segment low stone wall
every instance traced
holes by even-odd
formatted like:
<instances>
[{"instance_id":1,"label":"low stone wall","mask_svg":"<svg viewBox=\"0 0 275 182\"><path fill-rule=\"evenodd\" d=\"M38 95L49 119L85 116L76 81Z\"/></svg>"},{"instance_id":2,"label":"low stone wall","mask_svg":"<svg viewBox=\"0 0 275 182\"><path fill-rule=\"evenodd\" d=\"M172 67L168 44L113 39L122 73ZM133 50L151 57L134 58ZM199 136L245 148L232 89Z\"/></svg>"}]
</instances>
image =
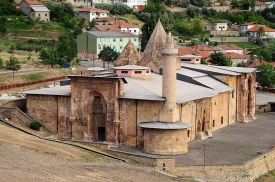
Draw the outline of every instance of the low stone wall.
<instances>
[{"instance_id":1,"label":"low stone wall","mask_svg":"<svg viewBox=\"0 0 275 182\"><path fill-rule=\"evenodd\" d=\"M265 104L263 105L256 105L255 107L255 111L258 112L270 112L271 111L271 107L270 104Z\"/></svg>"},{"instance_id":2,"label":"low stone wall","mask_svg":"<svg viewBox=\"0 0 275 182\"><path fill-rule=\"evenodd\" d=\"M109 151L116 154L117 155L121 157L126 157L131 159L135 161L144 165L146 165L156 167L156 169L163 170L164 172L167 168L168 169L174 168L175 164L175 159L173 158L156 158L143 155L140 155L128 152L120 151L112 149L109 150Z\"/></svg>"},{"instance_id":3,"label":"low stone wall","mask_svg":"<svg viewBox=\"0 0 275 182\"><path fill-rule=\"evenodd\" d=\"M237 31L210 31L210 33L209 31L210 35L218 36L222 36L220 35L225 36L240 36L240 33Z\"/></svg>"},{"instance_id":4,"label":"low stone wall","mask_svg":"<svg viewBox=\"0 0 275 182\"><path fill-rule=\"evenodd\" d=\"M204 165L198 166L167 166L165 171L173 175L187 177L191 176L209 182L219 181L226 182L243 182L252 181L257 178L261 176L271 170L275 169L275 148L272 148L271 150L260 155L248 161L243 164L229 165L208 165L202 166ZM158 170L163 170L161 165L155 167Z\"/></svg>"},{"instance_id":5,"label":"low stone wall","mask_svg":"<svg viewBox=\"0 0 275 182\"><path fill-rule=\"evenodd\" d=\"M16 107L0 107L0 116L2 119L6 119L6 118L15 122L20 123L18 124L29 126L31 121L33 121L33 119L29 116Z\"/></svg>"},{"instance_id":6,"label":"low stone wall","mask_svg":"<svg viewBox=\"0 0 275 182\"><path fill-rule=\"evenodd\" d=\"M222 39L222 42L248 42L248 40L249 42L248 37L213 37L208 39L212 42L221 42Z\"/></svg>"},{"instance_id":7,"label":"low stone wall","mask_svg":"<svg viewBox=\"0 0 275 182\"><path fill-rule=\"evenodd\" d=\"M109 150L110 146L109 144L99 143L92 142L78 141L72 141L74 142L81 143L79 144L84 144L89 146L93 146L98 148L102 150L106 150L105 151Z\"/></svg>"}]
</instances>

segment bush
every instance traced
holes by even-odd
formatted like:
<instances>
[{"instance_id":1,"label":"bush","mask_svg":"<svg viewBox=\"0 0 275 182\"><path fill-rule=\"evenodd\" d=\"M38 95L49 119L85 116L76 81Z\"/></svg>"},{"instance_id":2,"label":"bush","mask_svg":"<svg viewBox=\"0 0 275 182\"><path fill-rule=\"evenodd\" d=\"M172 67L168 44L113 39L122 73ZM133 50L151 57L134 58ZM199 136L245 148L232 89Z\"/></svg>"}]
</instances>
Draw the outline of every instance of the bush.
<instances>
[{"instance_id":1,"label":"bush","mask_svg":"<svg viewBox=\"0 0 275 182\"><path fill-rule=\"evenodd\" d=\"M40 122L36 121L33 121L32 123L31 121L30 128L34 130L39 130L41 126L42 127L43 126Z\"/></svg>"}]
</instances>

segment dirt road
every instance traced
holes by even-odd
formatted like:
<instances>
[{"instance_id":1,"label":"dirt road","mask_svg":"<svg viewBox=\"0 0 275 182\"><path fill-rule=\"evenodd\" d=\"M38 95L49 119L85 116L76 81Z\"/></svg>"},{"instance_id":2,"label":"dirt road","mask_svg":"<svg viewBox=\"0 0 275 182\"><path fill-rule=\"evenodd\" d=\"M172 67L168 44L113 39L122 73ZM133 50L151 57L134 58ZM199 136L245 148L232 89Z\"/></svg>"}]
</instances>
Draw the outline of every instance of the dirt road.
<instances>
[{"instance_id":1,"label":"dirt road","mask_svg":"<svg viewBox=\"0 0 275 182\"><path fill-rule=\"evenodd\" d=\"M4 125L0 124L0 181L11 182L35 182L40 181L61 182L84 182L88 181L95 182L129 182L127 181L136 182L144 181L142 182L170 182L175 181L165 176L158 174L150 167L126 164L115 160L102 157L79 149L71 146L43 140L26 134Z\"/></svg>"}]
</instances>

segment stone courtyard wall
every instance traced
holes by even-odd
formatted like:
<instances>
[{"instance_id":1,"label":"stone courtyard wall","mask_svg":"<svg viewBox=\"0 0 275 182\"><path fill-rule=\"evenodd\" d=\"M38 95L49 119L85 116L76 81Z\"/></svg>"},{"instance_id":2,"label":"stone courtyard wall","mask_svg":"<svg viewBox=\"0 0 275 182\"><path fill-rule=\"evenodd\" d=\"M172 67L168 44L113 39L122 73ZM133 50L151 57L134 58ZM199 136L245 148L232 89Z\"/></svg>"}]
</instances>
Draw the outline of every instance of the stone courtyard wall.
<instances>
[{"instance_id":1,"label":"stone courtyard wall","mask_svg":"<svg viewBox=\"0 0 275 182\"><path fill-rule=\"evenodd\" d=\"M257 178L261 176L271 170L275 169L275 148L271 149L271 150L248 161L243 164L229 165L208 165L202 166L204 165L198 166L170 166L165 169L165 171L173 175L178 176L191 176L209 182L216 182L220 181L225 182L243 182L252 181ZM157 166L156 165L156 169L163 170L161 165Z\"/></svg>"}]
</instances>

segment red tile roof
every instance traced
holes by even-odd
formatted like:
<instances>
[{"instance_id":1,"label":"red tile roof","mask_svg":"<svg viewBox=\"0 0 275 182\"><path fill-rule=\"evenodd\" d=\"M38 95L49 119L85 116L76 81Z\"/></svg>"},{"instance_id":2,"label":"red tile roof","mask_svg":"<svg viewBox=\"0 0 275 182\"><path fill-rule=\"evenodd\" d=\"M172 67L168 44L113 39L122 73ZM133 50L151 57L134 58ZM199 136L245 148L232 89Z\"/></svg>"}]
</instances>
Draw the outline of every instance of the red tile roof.
<instances>
[{"instance_id":1,"label":"red tile roof","mask_svg":"<svg viewBox=\"0 0 275 182\"><path fill-rule=\"evenodd\" d=\"M30 5L43 5L45 4L32 0L26 0L24 1Z\"/></svg>"},{"instance_id":2,"label":"red tile roof","mask_svg":"<svg viewBox=\"0 0 275 182\"><path fill-rule=\"evenodd\" d=\"M267 3L259 1L257 1L255 2L256 6L269 6Z\"/></svg>"},{"instance_id":3,"label":"red tile roof","mask_svg":"<svg viewBox=\"0 0 275 182\"><path fill-rule=\"evenodd\" d=\"M112 25L117 26L123 28L139 28L139 26L134 24L123 22L117 22Z\"/></svg>"},{"instance_id":4,"label":"red tile roof","mask_svg":"<svg viewBox=\"0 0 275 182\"><path fill-rule=\"evenodd\" d=\"M229 50L243 50L243 48L239 47L234 44L221 44L217 46L221 47L222 49Z\"/></svg>"},{"instance_id":5,"label":"red tile roof","mask_svg":"<svg viewBox=\"0 0 275 182\"><path fill-rule=\"evenodd\" d=\"M205 44L198 44L194 46L189 47L192 49L196 51L198 48L198 51L217 51L221 50L215 47L210 46Z\"/></svg>"},{"instance_id":6,"label":"red tile roof","mask_svg":"<svg viewBox=\"0 0 275 182\"><path fill-rule=\"evenodd\" d=\"M96 18L95 21L98 22L103 22L105 19L106 22L115 21L115 18L113 17L103 17L99 18Z\"/></svg>"},{"instance_id":7,"label":"red tile roof","mask_svg":"<svg viewBox=\"0 0 275 182\"><path fill-rule=\"evenodd\" d=\"M266 61L262 60L250 60L252 61L248 61L245 63L243 64L247 67L254 67L254 68L262 64L263 63L268 63Z\"/></svg>"},{"instance_id":8,"label":"red tile roof","mask_svg":"<svg viewBox=\"0 0 275 182\"><path fill-rule=\"evenodd\" d=\"M198 51L194 50L189 47L181 47L179 48L178 49L178 56L182 56L190 54L193 55L202 56L200 57L204 59L208 59L210 58L210 54L206 52L202 51Z\"/></svg>"},{"instance_id":9,"label":"red tile roof","mask_svg":"<svg viewBox=\"0 0 275 182\"><path fill-rule=\"evenodd\" d=\"M96 28L100 31L121 31L121 29L115 26L111 25L95 25Z\"/></svg>"},{"instance_id":10,"label":"red tile roof","mask_svg":"<svg viewBox=\"0 0 275 182\"><path fill-rule=\"evenodd\" d=\"M267 32L275 32L275 29L274 29L264 26L255 26L247 30L249 32L257 32L258 31L260 27L263 27L266 33Z\"/></svg>"},{"instance_id":11,"label":"red tile roof","mask_svg":"<svg viewBox=\"0 0 275 182\"><path fill-rule=\"evenodd\" d=\"M105 10L94 8L82 8L84 9L80 9L79 12L92 12L105 13L110 12Z\"/></svg>"},{"instance_id":12,"label":"red tile roof","mask_svg":"<svg viewBox=\"0 0 275 182\"><path fill-rule=\"evenodd\" d=\"M247 59L249 56L244 55L235 53L233 52L227 52L229 53L225 53L224 56L228 58L235 59Z\"/></svg>"}]
</instances>

